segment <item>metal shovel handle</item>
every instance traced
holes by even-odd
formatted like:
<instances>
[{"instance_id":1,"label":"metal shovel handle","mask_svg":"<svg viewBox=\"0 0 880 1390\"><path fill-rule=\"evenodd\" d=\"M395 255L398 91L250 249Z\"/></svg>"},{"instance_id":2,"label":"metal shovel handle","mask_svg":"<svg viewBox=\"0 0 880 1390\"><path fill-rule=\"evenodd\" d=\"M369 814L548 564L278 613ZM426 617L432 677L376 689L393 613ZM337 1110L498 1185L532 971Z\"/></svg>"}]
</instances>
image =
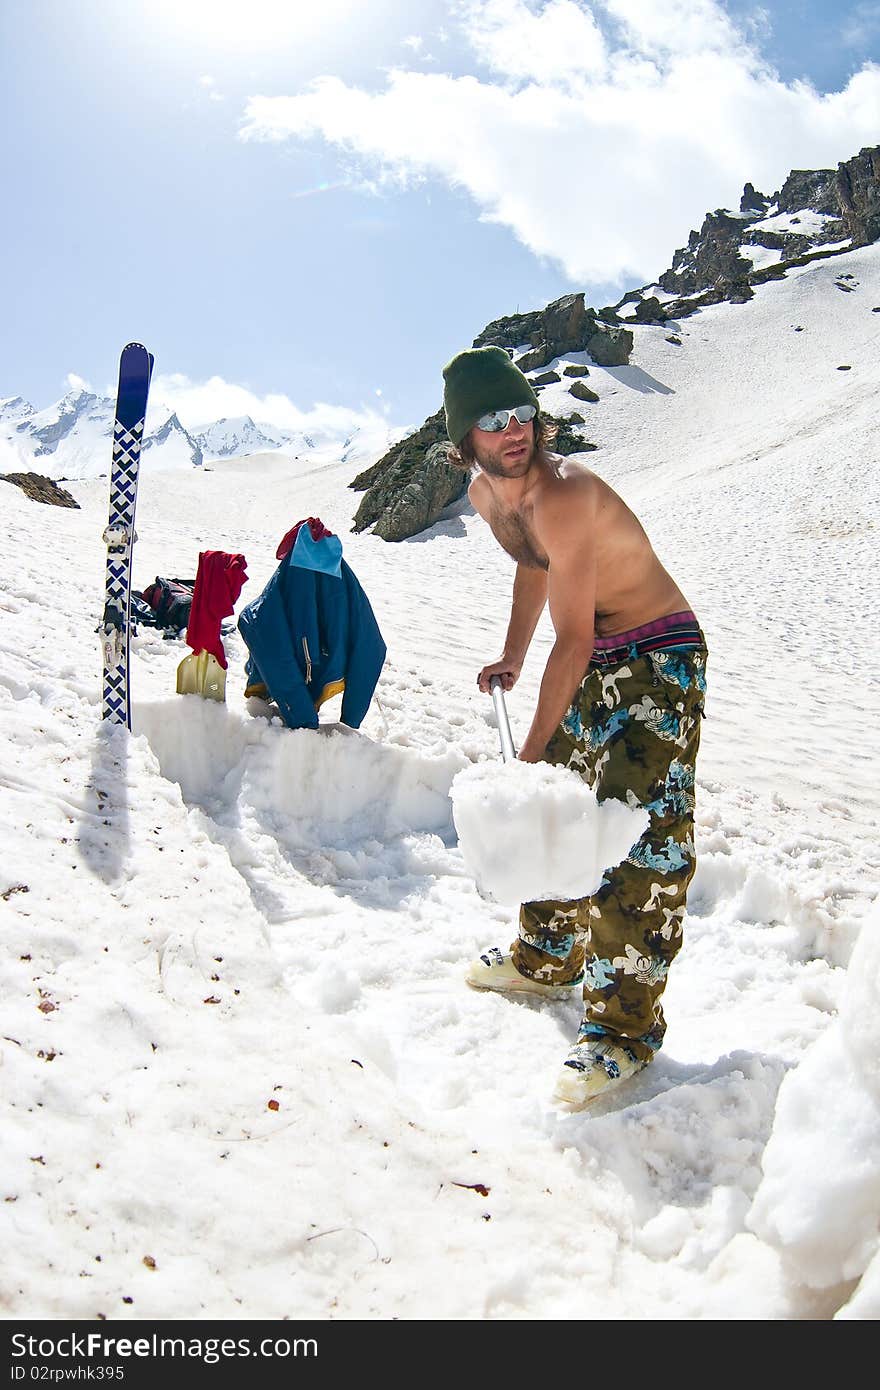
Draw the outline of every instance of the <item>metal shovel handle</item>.
<instances>
[{"instance_id":1,"label":"metal shovel handle","mask_svg":"<svg viewBox=\"0 0 880 1390\"><path fill-rule=\"evenodd\" d=\"M507 762L516 760L516 753L513 742L509 720L506 708L504 690L500 677L496 675L490 679L490 688L496 712L503 760Z\"/></svg>"}]
</instances>

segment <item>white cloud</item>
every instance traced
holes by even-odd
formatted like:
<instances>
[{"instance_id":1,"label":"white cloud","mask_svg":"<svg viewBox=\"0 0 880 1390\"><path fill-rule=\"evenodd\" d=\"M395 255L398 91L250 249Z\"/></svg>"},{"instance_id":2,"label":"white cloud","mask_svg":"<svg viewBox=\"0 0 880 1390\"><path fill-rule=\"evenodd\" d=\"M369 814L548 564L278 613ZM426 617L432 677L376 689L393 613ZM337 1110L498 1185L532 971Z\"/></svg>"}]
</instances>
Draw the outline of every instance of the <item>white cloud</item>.
<instances>
[{"instance_id":1,"label":"white cloud","mask_svg":"<svg viewBox=\"0 0 880 1390\"><path fill-rule=\"evenodd\" d=\"M331 76L319 78L297 96L252 98L247 105L241 137L268 141L322 137L384 183L438 179L470 193L483 219L505 225L532 253L558 261L573 281L624 282L656 276L707 209L737 203L746 179L768 193L777 189L792 167L831 166L877 140L880 103L880 66L867 63L841 91L823 95L805 82L786 83L773 71L716 0L484 0L470 0L459 12L478 67L490 77L393 70L382 91L361 90Z\"/></svg>"},{"instance_id":2,"label":"white cloud","mask_svg":"<svg viewBox=\"0 0 880 1390\"><path fill-rule=\"evenodd\" d=\"M66 374L65 383L67 390L92 392L93 389L90 383L75 373L70 373Z\"/></svg>"},{"instance_id":3,"label":"white cloud","mask_svg":"<svg viewBox=\"0 0 880 1390\"><path fill-rule=\"evenodd\" d=\"M745 49L745 41L728 14L715 0L603 0L602 7L619 26L629 45L637 51L649 55L717 52L736 53Z\"/></svg>"},{"instance_id":4,"label":"white cloud","mask_svg":"<svg viewBox=\"0 0 880 1390\"><path fill-rule=\"evenodd\" d=\"M538 82L558 83L571 74L603 74L607 68L608 54L604 38L590 10L572 0L548 0L541 12L536 12L522 0L481 0L466 7L468 37L476 57L493 70L510 78L530 78Z\"/></svg>"},{"instance_id":5,"label":"white cloud","mask_svg":"<svg viewBox=\"0 0 880 1390\"><path fill-rule=\"evenodd\" d=\"M218 375L199 383L180 373L154 375L151 385L148 426L152 428L174 410L186 428L194 429L223 418L233 418L248 415L257 423L266 423L297 431L346 436L358 430L365 434L377 434L384 438L387 428L386 415L367 405L359 409L317 402L304 411L282 393L257 394L247 387L228 382Z\"/></svg>"}]
</instances>

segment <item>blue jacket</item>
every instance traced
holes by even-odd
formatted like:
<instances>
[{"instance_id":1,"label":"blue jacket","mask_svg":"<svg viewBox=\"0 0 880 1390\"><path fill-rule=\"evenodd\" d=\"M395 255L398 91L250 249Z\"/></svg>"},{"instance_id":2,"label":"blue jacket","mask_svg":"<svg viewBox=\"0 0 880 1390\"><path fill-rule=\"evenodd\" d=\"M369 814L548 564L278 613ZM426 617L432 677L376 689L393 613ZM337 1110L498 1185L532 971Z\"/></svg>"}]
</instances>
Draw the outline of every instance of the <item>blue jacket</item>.
<instances>
[{"instance_id":1,"label":"blue jacket","mask_svg":"<svg viewBox=\"0 0 880 1390\"><path fill-rule=\"evenodd\" d=\"M300 530L292 550L285 556L259 597L242 611L237 624L251 655L246 665L248 694L262 693L261 685L278 707L287 726L317 728L319 705L342 690L341 721L356 729L366 715L386 654L386 648L368 600L352 570L341 557L341 542L333 535L314 542L305 524Z\"/></svg>"}]
</instances>

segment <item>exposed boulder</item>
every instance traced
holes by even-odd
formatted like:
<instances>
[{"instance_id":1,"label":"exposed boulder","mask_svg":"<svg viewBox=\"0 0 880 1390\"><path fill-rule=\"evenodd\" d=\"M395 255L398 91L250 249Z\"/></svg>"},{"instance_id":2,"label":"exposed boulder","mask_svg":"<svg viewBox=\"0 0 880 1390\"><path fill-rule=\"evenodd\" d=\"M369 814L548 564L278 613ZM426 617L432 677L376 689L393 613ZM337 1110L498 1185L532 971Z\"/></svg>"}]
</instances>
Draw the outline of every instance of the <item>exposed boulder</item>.
<instances>
[{"instance_id":1,"label":"exposed boulder","mask_svg":"<svg viewBox=\"0 0 880 1390\"><path fill-rule=\"evenodd\" d=\"M532 385L536 387L540 386L544 386L557 383L561 381L560 375L554 371L548 371L540 374L532 379Z\"/></svg>"},{"instance_id":2,"label":"exposed boulder","mask_svg":"<svg viewBox=\"0 0 880 1390\"><path fill-rule=\"evenodd\" d=\"M595 322L595 310L585 308L583 292L564 296L540 310L503 318L489 324L473 341L473 347L496 345L511 351L527 343L539 360L523 370L527 370L546 365L553 357L568 351L578 350L586 331L586 321Z\"/></svg>"},{"instance_id":3,"label":"exposed boulder","mask_svg":"<svg viewBox=\"0 0 880 1390\"><path fill-rule=\"evenodd\" d=\"M589 337L596 332L596 311L585 306L583 292L564 296L548 305L545 309L496 321L488 325L474 340L473 347L479 347L494 344L511 351L528 343L528 350L517 357L517 364L525 373L545 367L555 358L569 352L584 350Z\"/></svg>"},{"instance_id":4,"label":"exposed boulder","mask_svg":"<svg viewBox=\"0 0 880 1390\"><path fill-rule=\"evenodd\" d=\"M557 430L556 438L549 451L564 456L572 454L597 450L598 446L584 438L577 427L585 423L584 417L578 413L573 412L563 418L549 416L545 417L555 423Z\"/></svg>"},{"instance_id":5,"label":"exposed boulder","mask_svg":"<svg viewBox=\"0 0 880 1390\"><path fill-rule=\"evenodd\" d=\"M448 462L449 443L436 443L430 447L424 457L422 465L403 482L403 469L400 464L387 479L390 493L372 532L387 541L400 541L419 533L434 523L447 505L464 495L468 481L467 473Z\"/></svg>"},{"instance_id":6,"label":"exposed boulder","mask_svg":"<svg viewBox=\"0 0 880 1390\"><path fill-rule=\"evenodd\" d=\"M585 306L583 292L565 296L534 313L497 320L489 325L474 340L473 347L496 345L511 351L528 343L528 349L516 358L516 364L525 374L542 369L555 359L567 353L588 350L595 361L603 365L624 365L632 346L631 337L621 337L616 314L611 309L604 314L608 322L600 322L600 317L594 309ZM626 357L622 355L627 341Z\"/></svg>"},{"instance_id":7,"label":"exposed boulder","mask_svg":"<svg viewBox=\"0 0 880 1390\"><path fill-rule=\"evenodd\" d=\"M59 486L54 480L34 472L20 473L0 474L0 478L20 487L29 498L40 503L78 509L80 505L69 492Z\"/></svg>"},{"instance_id":8,"label":"exposed boulder","mask_svg":"<svg viewBox=\"0 0 880 1390\"><path fill-rule=\"evenodd\" d=\"M633 319L638 323L664 323L666 316L658 296L650 296L637 302Z\"/></svg>"},{"instance_id":9,"label":"exposed boulder","mask_svg":"<svg viewBox=\"0 0 880 1390\"><path fill-rule=\"evenodd\" d=\"M583 401L591 403L597 403L600 399L598 395L582 381L575 381L569 389L570 394L577 399Z\"/></svg>"},{"instance_id":10,"label":"exposed boulder","mask_svg":"<svg viewBox=\"0 0 880 1390\"><path fill-rule=\"evenodd\" d=\"M729 302L734 304L747 302L754 297L754 292L747 277L741 280L730 284L727 289L726 297Z\"/></svg>"},{"instance_id":11,"label":"exposed boulder","mask_svg":"<svg viewBox=\"0 0 880 1390\"><path fill-rule=\"evenodd\" d=\"M430 526L445 508L464 494L468 481L467 473L447 462L449 443L446 431L444 411L440 410L430 417L420 429L395 445L376 463L356 477L350 485L355 490L366 490L356 513L352 530L358 533L370 527L385 540L402 540Z\"/></svg>"},{"instance_id":12,"label":"exposed boulder","mask_svg":"<svg viewBox=\"0 0 880 1390\"><path fill-rule=\"evenodd\" d=\"M623 366L628 364L634 341L632 332L628 328L618 327L611 327L595 332L587 342L587 351L596 364L607 367Z\"/></svg>"},{"instance_id":13,"label":"exposed boulder","mask_svg":"<svg viewBox=\"0 0 880 1390\"><path fill-rule=\"evenodd\" d=\"M553 354L548 352L543 345L524 353L516 359L516 364L522 372L527 373L544 367L548 360L552 360Z\"/></svg>"},{"instance_id":14,"label":"exposed boulder","mask_svg":"<svg viewBox=\"0 0 880 1390\"><path fill-rule=\"evenodd\" d=\"M473 341L472 347L501 346L512 355L515 349L531 343L540 334L542 326L542 311L531 311L526 313L507 316L488 324Z\"/></svg>"},{"instance_id":15,"label":"exposed boulder","mask_svg":"<svg viewBox=\"0 0 880 1390\"><path fill-rule=\"evenodd\" d=\"M563 370L563 376L575 378L584 377L589 375L589 369L586 365L580 364L569 364Z\"/></svg>"}]
</instances>

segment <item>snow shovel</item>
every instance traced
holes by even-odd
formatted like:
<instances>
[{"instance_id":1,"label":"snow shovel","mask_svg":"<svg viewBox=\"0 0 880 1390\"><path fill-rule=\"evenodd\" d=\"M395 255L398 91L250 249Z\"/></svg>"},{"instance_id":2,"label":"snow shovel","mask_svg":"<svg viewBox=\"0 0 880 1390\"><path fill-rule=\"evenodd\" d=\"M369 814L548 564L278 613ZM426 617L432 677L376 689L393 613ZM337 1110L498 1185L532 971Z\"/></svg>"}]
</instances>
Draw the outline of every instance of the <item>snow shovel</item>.
<instances>
[{"instance_id":1,"label":"snow shovel","mask_svg":"<svg viewBox=\"0 0 880 1390\"><path fill-rule=\"evenodd\" d=\"M498 725L502 756L505 762L511 762L516 760L516 751L514 747L509 720L506 708L504 689L500 677L496 675L490 679L490 689L494 704Z\"/></svg>"},{"instance_id":2,"label":"snow shovel","mask_svg":"<svg viewBox=\"0 0 880 1390\"><path fill-rule=\"evenodd\" d=\"M183 659L177 669L177 693L185 694L190 693L221 702L225 701L226 672L213 654L203 649L197 653L192 653Z\"/></svg>"},{"instance_id":3,"label":"snow shovel","mask_svg":"<svg viewBox=\"0 0 880 1390\"><path fill-rule=\"evenodd\" d=\"M500 677L492 676L488 684L496 710L504 767L500 769L491 760L473 764L456 774L451 786L453 818L465 867L472 874L479 892L502 904L555 901L571 902L591 897L601 886L605 872L625 859L650 823L647 810L610 797L601 804L578 770L547 762L525 763L516 758Z\"/></svg>"}]
</instances>

